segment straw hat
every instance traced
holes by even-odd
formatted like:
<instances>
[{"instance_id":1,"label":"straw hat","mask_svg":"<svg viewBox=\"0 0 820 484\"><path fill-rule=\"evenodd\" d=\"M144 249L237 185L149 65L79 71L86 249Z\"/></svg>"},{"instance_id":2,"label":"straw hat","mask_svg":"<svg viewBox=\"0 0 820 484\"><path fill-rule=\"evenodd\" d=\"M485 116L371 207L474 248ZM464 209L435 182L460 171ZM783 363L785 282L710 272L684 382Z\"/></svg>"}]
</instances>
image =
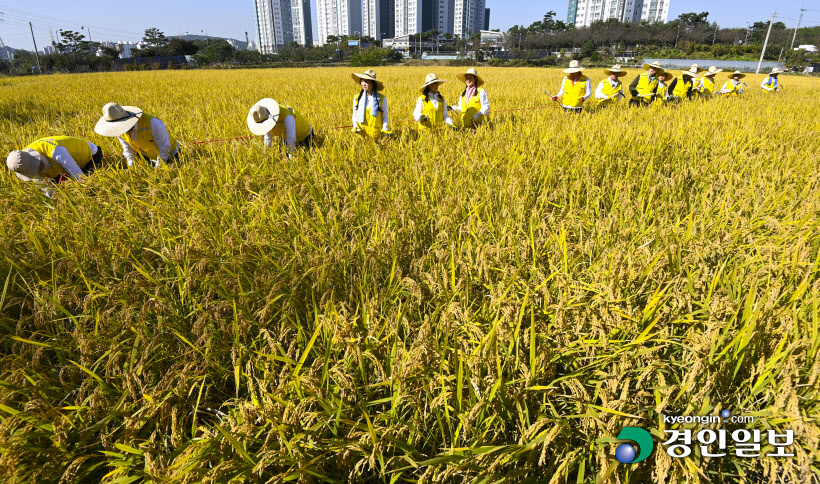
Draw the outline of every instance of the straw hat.
<instances>
[{"instance_id":1,"label":"straw hat","mask_svg":"<svg viewBox=\"0 0 820 484\"><path fill-rule=\"evenodd\" d=\"M615 74L619 77L625 76L627 74L626 71L621 70L621 65L617 64L612 67L613 68L604 69L604 72L609 75L614 74Z\"/></svg>"},{"instance_id":2,"label":"straw hat","mask_svg":"<svg viewBox=\"0 0 820 484\"><path fill-rule=\"evenodd\" d=\"M735 71L727 77L732 78L736 75L739 75L741 79L747 76L739 71Z\"/></svg>"},{"instance_id":3,"label":"straw hat","mask_svg":"<svg viewBox=\"0 0 820 484\"><path fill-rule=\"evenodd\" d=\"M710 77L715 75L723 71L724 70L716 68L716 66L710 66L708 70L704 75L704 77Z\"/></svg>"},{"instance_id":4,"label":"straw hat","mask_svg":"<svg viewBox=\"0 0 820 484\"><path fill-rule=\"evenodd\" d=\"M658 61L656 61L651 63L643 64L643 69L647 70L650 68L655 68L657 72L664 71L664 69L663 69Z\"/></svg>"},{"instance_id":5,"label":"straw hat","mask_svg":"<svg viewBox=\"0 0 820 484\"><path fill-rule=\"evenodd\" d=\"M697 78L698 76L697 72L694 72L692 68L689 69L691 70L686 70L682 71L682 75L688 76L691 78Z\"/></svg>"},{"instance_id":6,"label":"straw hat","mask_svg":"<svg viewBox=\"0 0 820 484\"><path fill-rule=\"evenodd\" d=\"M569 74L580 72L584 69L584 68L580 66L579 62L576 60L572 60L570 63L568 68L563 70L564 73Z\"/></svg>"},{"instance_id":7,"label":"straw hat","mask_svg":"<svg viewBox=\"0 0 820 484\"><path fill-rule=\"evenodd\" d=\"M30 181L38 177L41 165L47 164L47 160L38 152L30 148L23 150L15 150L10 152L6 161L8 169L14 172L21 179L25 181Z\"/></svg>"},{"instance_id":8,"label":"straw hat","mask_svg":"<svg viewBox=\"0 0 820 484\"><path fill-rule=\"evenodd\" d=\"M377 80L375 70L370 69L361 74L357 73L353 73L351 76L354 81L358 84L362 79L372 81L375 85L375 91L382 91L384 88L384 84Z\"/></svg>"},{"instance_id":9,"label":"straw hat","mask_svg":"<svg viewBox=\"0 0 820 484\"><path fill-rule=\"evenodd\" d=\"M132 106L122 106L117 103L108 103L102 107L103 116L98 121L94 129L95 132L103 136L111 137L121 135L127 132L136 124L143 113L140 108Z\"/></svg>"},{"instance_id":10,"label":"straw hat","mask_svg":"<svg viewBox=\"0 0 820 484\"><path fill-rule=\"evenodd\" d=\"M425 84L419 89L419 92L423 93L425 89L429 86L433 84L439 84L444 83L449 81L439 79L434 73L431 73L426 76L425 80Z\"/></svg>"},{"instance_id":11,"label":"straw hat","mask_svg":"<svg viewBox=\"0 0 820 484\"><path fill-rule=\"evenodd\" d=\"M698 64L692 64L692 65L689 70L689 71L697 73L700 73L706 71L706 69L702 68L699 67Z\"/></svg>"},{"instance_id":12,"label":"straw hat","mask_svg":"<svg viewBox=\"0 0 820 484\"><path fill-rule=\"evenodd\" d=\"M785 72L777 67L774 67L771 72L770 75L775 75Z\"/></svg>"},{"instance_id":13,"label":"straw hat","mask_svg":"<svg viewBox=\"0 0 820 484\"><path fill-rule=\"evenodd\" d=\"M475 68L469 68L465 73L459 74L456 77L462 82L466 82L466 75L472 75L476 78L475 86L478 87L482 86L484 83L483 79L478 75Z\"/></svg>"},{"instance_id":14,"label":"straw hat","mask_svg":"<svg viewBox=\"0 0 820 484\"><path fill-rule=\"evenodd\" d=\"M270 98L264 98L256 103L250 110L247 119L248 129L255 135L263 135L269 132L276 124L280 115L280 111L279 104L274 100Z\"/></svg>"}]
</instances>

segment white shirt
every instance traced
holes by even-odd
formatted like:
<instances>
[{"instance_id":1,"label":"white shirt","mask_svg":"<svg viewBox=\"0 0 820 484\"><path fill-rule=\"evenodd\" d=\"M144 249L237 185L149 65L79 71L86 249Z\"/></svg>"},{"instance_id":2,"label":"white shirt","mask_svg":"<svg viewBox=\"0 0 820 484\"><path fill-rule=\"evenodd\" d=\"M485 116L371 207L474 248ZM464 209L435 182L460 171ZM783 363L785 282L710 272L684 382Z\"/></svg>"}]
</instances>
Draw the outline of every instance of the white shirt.
<instances>
[{"instance_id":1,"label":"white shirt","mask_svg":"<svg viewBox=\"0 0 820 484\"><path fill-rule=\"evenodd\" d=\"M478 120L481 116L485 116L489 114L490 110L490 105L486 91L487 90L475 88L478 93L481 108L477 114L473 116L473 120ZM466 97L466 93L465 96L460 97L459 100L458 106L462 105L461 104L461 99Z\"/></svg>"},{"instance_id":2,"label":"white shirt","mask_svg":"<svg viewBox=\"0 0 820 484\"><path fill-rule=\"evenodd\" d=\"M82 170L64 146L57 146L54 150L52 154L53 161L60 165L69 175L71 178L78 179L82 179L84 175ZM94 144L90 142L87 142L93 156L97 153L98 147Z\"/></svg>"},{"instance_id":3,"label":"white shirt","mask_svg":"<svg viewBox=\"0 0 820 484\"><path fill-rule=\"evenodd\" d=\"M596 99L601 99L601 100L609 98L603 92L604 82L609 82L614 92L614 90L622 83L619 81L614 81L610 78L603 80L598 84L595 94ZM613 98L614 99L624 98L623 91Z\"/></svg>"},{"instance_id":4,"label":"white shirt","mask_svg":"<svg viewBox=\"0 0 820 484\"><path fill-rule=\"evenodd\" d=\"M586 86L585 93L583 96L584 100L585 101L591 97L591 90L589 78L586 82ZM555 97L562 97L564 94L564 83L562 79L561 88ZM563 79L569 79L567 76ZM581 109L579 108L572 108L575 109ZM578 80L574 81L578 83ZM570 107L569 105L565 107Z\"/></svg>"},{"instance_id":5,"label":"white shirt","mask_svg":"<svg viewBox=\"0 0 820 484\"><path fill-rule=\"evenodd\" d=\"M285 136L285 142L288 150L292 152L295 148L296 142L296 127L295 118L293 115L289 115L284 118ZM264 135L264 142L266 147L271 147L275 136L272 133L273 129Z\"/></svg>"},{"instance_id":6,"label":"white shirt","mask_svg":"<svg viewBox=\"0 0 820 484\"><path fill-rule=\"evenodd\" d=\"M416 122L420 122L421 117L423 114L423 107L424 103L421 96L417 100L413 115ZM435 108L438 109L440 97L438 93L428 92L428 98ZM446 102L445 100L444 105L444 122L452 127L453 122L449 115Z\"/></svg>"},{"instance_id":7,"label":"white shirt","mask_svg":"<svg viewBox=\"0 0 820 484\"><path fill-rule=\"evenodd\" d=\"M387 98L380 96L379 104L381 105L383 120L383 124L382 131L389 131L388 112L388 107ZM365 92L361 95L364 99L364 105L368 111L372 113L372 109L376 102L376 98L374 95L370 95ZM352 123L355 127L357 123L357 106L354 106L352 112Z\"/></svg>"},{"instance_id":8,"label":"white shirt","mask_svg":"<svg viewBox=\"0 0 820 484\"><path fill-rule=\"evenodd\" d=\"M150 122L150 127L152 139L157 146L161 160L166 161L178 151L179 145L172 147L170 143L170 139L166 128L163 122L157 118L152 118ZM117 137L123 148L123 154L127 161L129 167L133 166L137 158L137 154L125 140L120 136ZM137 124L135 124L128 133L136 143L139 139Z\"/></svg>"}]
</instances>

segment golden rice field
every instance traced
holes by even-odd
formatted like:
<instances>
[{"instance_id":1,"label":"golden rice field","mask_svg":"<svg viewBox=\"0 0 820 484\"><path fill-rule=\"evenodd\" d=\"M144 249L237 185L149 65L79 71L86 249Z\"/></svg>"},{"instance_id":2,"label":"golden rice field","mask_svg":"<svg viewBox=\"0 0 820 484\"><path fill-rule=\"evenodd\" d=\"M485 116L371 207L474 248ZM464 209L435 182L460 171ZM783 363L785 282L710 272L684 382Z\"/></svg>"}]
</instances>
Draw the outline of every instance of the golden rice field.
<instances>
[{"instance_id":1,"label":"golden rice field","mask_svg":"<svg viewBox=\"0 0 820 484\"><path fill-rule=\"evenodd\" d=\"M451 103L463 88L454 81L461 68L393 67L375 69L386 85L395 140L369 143L336 126L350 125L350 105L357 88L344 68L109 73L0 79L0 149L5 153L46 135L67 134L102 145L111 164L82 183L63 183L52 200L3 169L0 195L0 481L7 483L387 482L392 483L820 483L820 178L820 79L785 76L780 96L761 93L761 76L749 75L746 97L647 110L614 109L574 116L563 114L541 91L557 92L561 70L480 67L495 114L494 123L472 132L443 131L417 138L407 129L418 88L429 71L452 81L441 89ZM321 146L288 159L256 138L184 146L185 159L167 168L126 168L116 142L93 133L103 103L139 106L162 119L182 143L247 136L247 109L262 97L272 97L303 111L321 136ZM702 425L665 423L664 416L713 415L725 408L755 420L732 428L794 430L793 457L704 457L695 444L691 456L673 460L661 446L667 429L700 429ZM650 430L655 451L643 462L622 465L615 459L616 435L626 425ZM590 70L595 85L605 74Z\"/></svg>"}]
</instances>

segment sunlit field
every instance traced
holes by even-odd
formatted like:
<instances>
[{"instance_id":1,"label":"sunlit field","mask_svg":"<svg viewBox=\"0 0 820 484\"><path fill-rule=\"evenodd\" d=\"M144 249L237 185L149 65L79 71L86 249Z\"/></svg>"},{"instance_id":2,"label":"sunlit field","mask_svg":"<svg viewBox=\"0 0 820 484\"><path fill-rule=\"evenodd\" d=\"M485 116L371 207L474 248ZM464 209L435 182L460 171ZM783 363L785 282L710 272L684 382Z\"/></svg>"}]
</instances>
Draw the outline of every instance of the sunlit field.
<instances>
[{"instance_id":1,"label":"sunlit field","mask_svg":"<svg viewBox=\"0 0 820 484\"><path fill-rule=\"evenodd\" d=\"M763 76L748 75L744 97L637 110L625 106L568 116L542 92L557 92L563 75L559 69L479 68L492 104L493 122L474 131L444 130L416 135L409 120L426 73L450 80L440 91L453 104L464 87L454 77L467 68L376 67L385 84L394 139L372 142L349 133L352 101L359 89L349 75L366 68L175 71L0 78L0 150L3 155L47 135L71 135L103 147L108 165L81 183L62 183L53 200L3 167L0 187L0 481L6 483L256 482L525 483L820 483L820 222L820 103L818 78L781 76L785 91L774 96L759 89ZM161 119L183 145L181 161L157 170L144 163L128 171L116 139L99 137L92 130L106 102L138 106ZM704 457L696 443L686 459L667 455L664 430L725 427L665 423L664 415L715 415L723 408L755 419L728 427L762 431L761 457ZM267 96L302 110L319 135L319 146L287 156L249 136L245 119L252 104ZM648 429L656 442L649 459L626 465L615 460L618 432L627 425ZM794 431L793 457L773 458L765 436L768 429ZM594 89L605 73L590 69Z\"/></svg>"}]
</instances>

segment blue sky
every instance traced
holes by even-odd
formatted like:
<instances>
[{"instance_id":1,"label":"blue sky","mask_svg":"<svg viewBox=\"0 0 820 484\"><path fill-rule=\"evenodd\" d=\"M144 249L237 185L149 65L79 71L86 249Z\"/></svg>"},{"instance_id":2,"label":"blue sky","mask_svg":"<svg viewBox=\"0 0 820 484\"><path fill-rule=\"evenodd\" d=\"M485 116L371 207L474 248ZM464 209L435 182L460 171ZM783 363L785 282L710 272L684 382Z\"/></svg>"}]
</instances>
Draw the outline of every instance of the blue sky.
<instances>
[{"instance_id":1,"label":"blue sky","mask_svg":"<svg viewBox=\"0 0 820 484\"><path fill-rule=\"evenodd\" d=\"M82 27L90 28L91 38L96 41L140 40L145 28L158 27L169 36L187 32L193 34L205 30L212 36L228 37L244 40L245 32L253 39L255 35L254 9L252 0L217 1L213 0L142 0L138 3L41 0L0 0L0 37L8 46L32 50L32 41L27 22L32 21L38 49L50 43L49 30L78 30ZM791 28L796 24L800 8L820 9L814 2L803 0L781 0L775 3L758 0L742 2L725 2L697 0L671 0L669 19L676 18L680 13L708 11L712 20L723 26L745 27L746 23L770 19L774 8L778 10L778 18ZM518 0L485 0L491 11L491 28L507 29L515 24L527 25L542 18L547 11L554 10L560 19L566 19L568 1ZM801 25L820 25L820 12L806 12ZM316 0L312 0L314 18ZM135 12L137 5L142 7Z\"/></svg>"}]
</instances>

